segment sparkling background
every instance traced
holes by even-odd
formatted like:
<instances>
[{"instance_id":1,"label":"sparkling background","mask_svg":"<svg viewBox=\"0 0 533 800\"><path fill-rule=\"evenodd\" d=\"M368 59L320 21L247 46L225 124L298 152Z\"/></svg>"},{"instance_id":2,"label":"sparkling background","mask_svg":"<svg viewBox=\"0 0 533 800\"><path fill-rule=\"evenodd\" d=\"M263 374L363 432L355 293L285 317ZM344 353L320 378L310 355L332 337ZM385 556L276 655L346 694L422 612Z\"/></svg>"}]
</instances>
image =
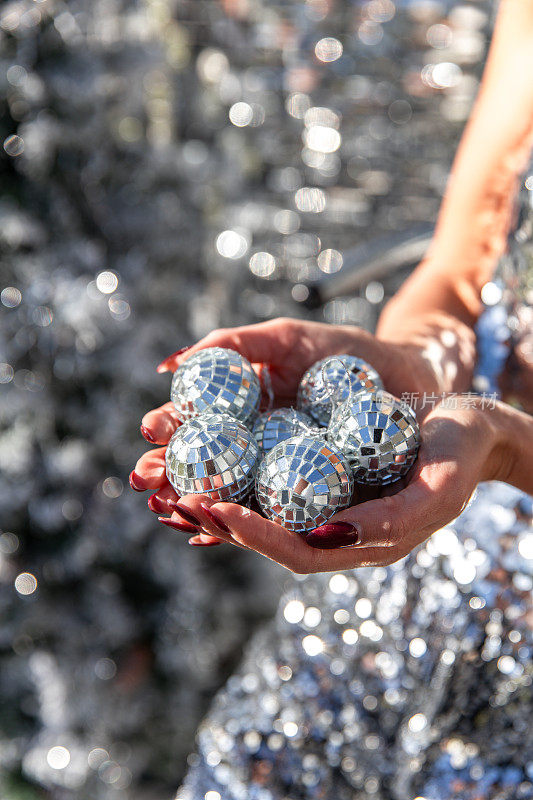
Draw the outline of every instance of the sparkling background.
<instances>
[{"instance_id":1,"label":"sparkling background","mask_svg":"<svg viewBox=\"0 0 533 800\"><path fill-rule=\"evenodd\" d=\"M127 491L127 475L143 447L137 429L142 412L166 399L170 381L153 370L163 356L220 325L242 324L285 314L373 326L381 304L404 274L370 284L311 313L296 304L308 296L307 281L342 271L346 250L376 236L434 220L456 143L475 94L492 11L489 2L306 0L42 0L9 0L0 7L0 245L1 263L0 384L0 606L2 615L0 681L0 789L5 798L170 798L184 771L194 732L211 696L231 672L252 629L271 615L289 576L256 557L224 548L197 552L155 523L142 498Z\"/></svg>"}]
</instances>

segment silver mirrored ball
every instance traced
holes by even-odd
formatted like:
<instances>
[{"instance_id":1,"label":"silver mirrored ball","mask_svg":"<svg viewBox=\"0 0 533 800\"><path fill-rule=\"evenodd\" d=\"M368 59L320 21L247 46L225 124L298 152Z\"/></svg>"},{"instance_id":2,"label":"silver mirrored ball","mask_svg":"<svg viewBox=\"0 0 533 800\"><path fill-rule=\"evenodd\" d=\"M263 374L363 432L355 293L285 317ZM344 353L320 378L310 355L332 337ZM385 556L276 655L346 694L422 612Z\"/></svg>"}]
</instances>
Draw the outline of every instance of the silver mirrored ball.
<instances>
[{"instance_id":1,"label":"silver mirrored ball","mask_svg":"<svg viewBox=\"0 0 533 800\"><path fill-rule=\"evenodd\" d=\"M250 431L243 424L233 417L225 414L206 414L187 421L176 430L169 442L166 452L166 473L169 481L179 495L194 494L205 494L214 499L233 502L243 499L249 492L252 487L260 456L260 450Z\"/></svg>"},{"instance_id":2,"label":"silver mirrored ball","mask_svg":"<svg viewBox=\"0 0 533 800\"><path fill-rule=\"evenodd\" d=\"M206 412L229 413L247 425L251 426L258 412L261 396L261 388L259 380L248 360L233 350L216 347L202 350L189 357L174 373L171 388L171 398L180 420L185 421Z\"/></svg>"},{"instance_id":3,"label":"silver mirrored ball","mask_svg":"<svg viewBox=\"0 0 533 800\"><path fill-rule=\"evenodd\" d=\"M350 505L354 485L350 467L342 452L323 440L308 436L290 438L278 444L266 454L261 463L256 477L256 495L260 506L266 517L277 522L289 530L299 532L306 532L324 524L334 514Z\"/></svg>"},{"instance_id":4,"label":"silver mirrored ball","mask_svg":"<svg viewBox=\"0 0 533 800\"><path fill-rule=\"evenodd\" d=\"M390 484L405 475L416 459L420 443L420 434L418 424L414 413L410 406L383 391L358 394L352 401L338 407L333 413L328 430L328 441L343 451L351 464L355 481L366 484L377 485Z\"/></svg>"},{"instance_id":5,"label":"silver mirrored ball","mask_svg":"<svg viewBox=\"0 0 533 800\"><path fill-rule=\"evenodd\" d=\"M310 414L317 423L322 426L328 425L334 405L348 400L350 396L362 390L371 391L384 388L382 381L376 370L364 360L347 354L342 354L323 359L317 362L307 370L301 381L298 393L298 408L306 413ZM334 387L335 391L334 401L329 395L328 386ZM324 384L324 375L327 380Z\"/></svg>"},{"instance_id":6,"label":"silver mirrored ball","mask_svg":"<svg viewBox=\"0 0 533 800\"><path fill-rule=\"evenodd\" d=\"M317 434L321 431L310 416L293 408L280 408L260 414L255 423L253 430L253 435L260 448L265 452L269 451L280 442L298 435Z\"/></svg>"}]
</instances>

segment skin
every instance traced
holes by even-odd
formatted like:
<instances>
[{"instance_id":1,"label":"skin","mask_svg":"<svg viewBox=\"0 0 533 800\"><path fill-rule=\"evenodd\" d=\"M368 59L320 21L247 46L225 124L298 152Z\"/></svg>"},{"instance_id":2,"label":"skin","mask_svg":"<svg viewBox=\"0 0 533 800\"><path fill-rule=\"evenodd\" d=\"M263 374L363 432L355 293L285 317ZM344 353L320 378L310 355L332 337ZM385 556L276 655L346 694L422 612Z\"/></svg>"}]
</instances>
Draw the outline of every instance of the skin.
<instances>
[{"instance_id":1,"label":"skin","mask_svg":"<svg viewBox=\"0 0 533 800\"><path fill-rule=\"evenodd\" d=\"M348 523L358 528L361 543L328 551L312 548L299 536L236 504L216 503L204 496L188 496L179 500L198 520L203 533L193 538L192 544L213 545L222 541L254 550L293 571L304 573L391 564L459 515L480 480L500 479L533 493L533 423L530 417L501 402L488 409L482 401L468 396L475 359L474 325L481 310L480 292L505 249L518 178L525 167L533 137L533 0L503 0L480 93L459 149L430 252L383 311L375 337L361 329L285 319L235 329L214 331L186 352L169 357L158 371L173 371L201 347L224 346L240 351L259 370L262 364L269 364L277 406L293 404L302 372L322 357L347 352L368 360L382 376L386 389L399 397L404 393L433 394L458 393L455 409L445 400L417 411L423 439L417 462L407 477L375 497L334 516L330 521ZM164 505L177 499L165 476L164 458L165 446L178 423L171 402L146 414L142 422L159 447L141 456L135 468L137 488L153 491ZM530 410L533 381L531 335L528 331L516 350L509 374L503 378L503 388ZM231 532L226 534L204 513L200 503L205 502ZM184 521L175 510L170 519Z\"/></svg>"}]
</instances>

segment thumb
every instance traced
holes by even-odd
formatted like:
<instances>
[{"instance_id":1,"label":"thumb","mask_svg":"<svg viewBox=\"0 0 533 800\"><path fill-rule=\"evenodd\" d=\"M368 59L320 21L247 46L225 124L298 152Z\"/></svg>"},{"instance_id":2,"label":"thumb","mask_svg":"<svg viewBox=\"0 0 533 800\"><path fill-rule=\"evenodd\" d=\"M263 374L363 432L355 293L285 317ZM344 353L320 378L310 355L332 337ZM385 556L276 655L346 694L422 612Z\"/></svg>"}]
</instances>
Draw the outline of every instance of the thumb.
<instances>
[{"instance_id":1,"label":"thumb","mask_svg":"<svg viewBox=\"0 0 533 800\"><path fill-rule=\"evenodd\" d=\"M416 544L458 516L469 495L461 490L461 481L456 480L456 469L454 464L440 463L424 467L414 475L408 486L396 494L369 501L352 507L336 515L331 519L330 523L341 522L352 524L359 532L359 542L354 548L376 547L381 548L401 548L405 545L406 552Z\"/></svg>"}]
</instances>

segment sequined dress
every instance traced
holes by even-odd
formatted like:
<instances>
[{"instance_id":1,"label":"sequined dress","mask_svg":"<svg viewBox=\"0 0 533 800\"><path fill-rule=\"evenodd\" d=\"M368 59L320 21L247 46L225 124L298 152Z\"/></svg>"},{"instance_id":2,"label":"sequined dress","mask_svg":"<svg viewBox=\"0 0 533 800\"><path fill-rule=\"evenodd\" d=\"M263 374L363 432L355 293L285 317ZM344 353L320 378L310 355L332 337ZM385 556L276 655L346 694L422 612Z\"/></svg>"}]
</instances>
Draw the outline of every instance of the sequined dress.
<instances>
[{"instance_id":1,"label":"sequined dress","mask_svg":"<svg viewBox=\"0 0 533 800\"><path fill-rule=\"evenodd\" d=\"M253 638L240 668L219 693L199 730L197 748L178 800L423 800L510 800L533 797L533 527L533 499L513 487L497 482L481 484L463 514L394 566L297 577L281 600L275 621ZM524 234L527 226L518 229L491 289L488 305L478 324L478 367L474 385L480 392L496 389L495 363L504 364L519 320L530 313L525 301L531 290L533 246Z\"/></svg>"}]
</instances>

